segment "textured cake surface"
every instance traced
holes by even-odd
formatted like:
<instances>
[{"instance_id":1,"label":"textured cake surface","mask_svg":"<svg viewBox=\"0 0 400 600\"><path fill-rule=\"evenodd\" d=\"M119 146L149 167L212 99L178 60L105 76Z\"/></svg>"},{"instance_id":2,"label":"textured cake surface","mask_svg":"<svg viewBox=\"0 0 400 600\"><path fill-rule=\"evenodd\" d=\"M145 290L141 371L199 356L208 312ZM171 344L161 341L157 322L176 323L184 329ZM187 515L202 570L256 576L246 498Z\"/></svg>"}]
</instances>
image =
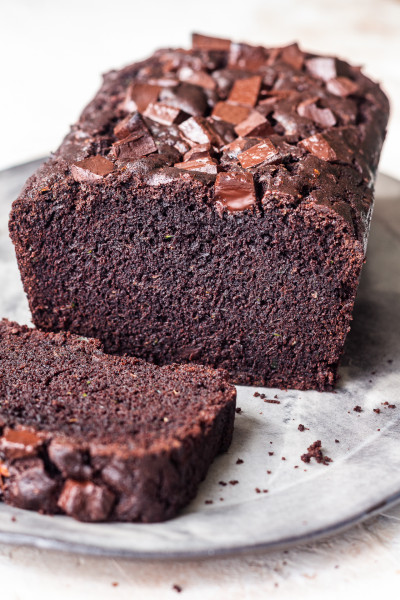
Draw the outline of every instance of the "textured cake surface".
<instances>
[{"instance_id":1,"label":"textured cake surface","mask_svg":"<svg viewBox=\"0 0 400 600\"><path fill-rule=\"evenodd\" d=\"M65 513L84 521L159 521L172 517L193 498L214 457L229 447L233 430L236 393L223 372L195 365L172 365L158 367L136 358L111 356L104 353L98 341L63 333L44 333L2 319L0 324L0 490L6 502L18 507L50 513Z\"/></svg>"},{"instance_id":2,"label":"textured cake surface","mask_svg":"<svg viewBox=\"0 0 400 600\"><path fill-rule=\"evenodd\" d=\"M236 382L300 388L329 389L335 384L338 364L349 327L361 269L364 260L373 200L373 185L388 116L388 101L378 85L363 75L360 69L336 58L320 57L301 51L296 44L281 48L262 48L194 34L192 50L174 49L159 50L147 60L107 74L101 88L55 154L30 180L11 211L10 231L35 325L45 330L65 330L101 339L108 352L133 354L156 363L193 362L227 369Z\"/></svg>"}]
</instances>

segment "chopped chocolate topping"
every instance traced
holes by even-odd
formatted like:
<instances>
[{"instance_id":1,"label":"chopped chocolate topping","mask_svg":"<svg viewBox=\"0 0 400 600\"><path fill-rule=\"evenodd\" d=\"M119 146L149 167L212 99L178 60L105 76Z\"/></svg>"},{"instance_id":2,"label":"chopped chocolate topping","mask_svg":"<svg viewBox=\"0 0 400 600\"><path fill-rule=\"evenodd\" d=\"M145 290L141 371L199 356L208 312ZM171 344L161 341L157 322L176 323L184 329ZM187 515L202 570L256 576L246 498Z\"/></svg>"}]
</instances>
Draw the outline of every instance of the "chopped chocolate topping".
<instances>
[{"instance_id":1,"label":"chopped chocolate topping","mask_svg":"<svg viewBox=\"0 0 400 600\"><path fill-rule=\"evenodd\" d=\"M249 78L236 80L229 95L228 102L239 104L244 106L253 107L256 105L262 81L262 77L257 75Z\"/></svg>"},{"instance_id":2,"label":"chopped chocolate topping","mask_svg":"<svg viewBox=\"0 0 400 600\"><path fill-rule=\"evenodd\" d=\"M217 172L218 163L209 155L204 157L200 157L196 159L179 163L175 163L174 167L181 169L191 171L195 171L207 173L212 174L216 174Z\"/></svg>"},{"instance_id":3,"label":"chopped chocolate topping","mask_svg":"<svg viewBox=\"0 0 400 600\"><path fill-rule=\"evenodd\" d=\"M337 159L337 155L332 147L322 134L317 134L301 141L299 145L305 148L309 152L318 158L324 161L333 161Z\"/></svg>"},{"instance_id":4,"label":"chopped chocolate topping","mask_svg":"<svg viewBox=\"0 0 400 600\"><path fill-rule=\"evenodd\" d=\"M328 91L333 94L337 96L344 97L357 93L359 89L357 84L350 79L346 77L337 77L327 81L326 86Z\"/></svg>"},{"instance_id":5,"label":"chopped chocolate topping","mask_svg":"<svg viewBox=\"0 0 400 600\"><path fill-rule=\"evenodd\" d=\"M262 114L255 110L253 110L245 120L240 123L235 127L235 131L238 136L247 137L245 136L260 137L265 137L271 135L275 133L273 127L269 122Z\"/></svg>"},{"instance_id":6,"label":"chopped chocolate topping","mask_svg":"<svg viewBox=\"0 0 400 600\"><path fill-rule=\"evenodd\" d=\"M138 111L144 113L149 104L157 102L159 94L162 88L157 85L151 85L147 83L138 83L132 83L128 88L126 97L124 103L124 109L129 112Z\"/></svg>"},{"instance_id":7,"label":"chopped chocolate topping","mask_svg":"<svg viewBox=\"0 0 400 600\"><path fill-rule=\"evenodd\" d=\"M308 72L315 77L323 79L325 81L329 81L337 76L337 63L336 58L324 57L317 57L306 60L306 67Z\"/></svg>"},{"instance_id":8,"label":"chopped chocolate topping","mask_svg":"<svg viewBox=\"0 0 400 600\"><path fill-rule=\"evenodd\" d=\"M219 173L216 178L214 199L220 210L226 209L231 212L243 211L252 207L256 204L256 197L253 178L250 173L238 172L233 172L229 173Z\"/></svg>"},{"instance_id":9,"label":"chopped chocolate topping","mask_svg":"<svg viewBox=\"0 0 400 600\"><path fill-rule=\"evenodd\" d=\"M178 108L165 104L161 102L149 104L143 114L147 117L155 121L164 125L170 125L182 122L186 117L185 113Z\"/></svg>"},{"instance_id":10,"label":"chopped chocolate topping","mask_svg":"<svg viewBox=\"0 0 400 600\"><path fill-rule=\"evenodd\" d=\"M226 121L235 125L237 125L246 119L250 113L250 108L245 106L235 105L228 102L218 102L215 106L212 112L212 117L220 119Z\"/></svg>"},{"instance_id":11,"label":"chopped chocolate topping","mask_svg":"<svg viewBox=\"0 0 400 600\"><path fill-rule=\"evenodd\" d=\"M80 182L101 180L105 176L114 171L114 164L109 160L99 155L95 156L92 156L72 164L70 168L71 173L76 181Z\"/></svg>"},{"instance_id":12,"label":"chopped chocolate topping","mask_svg":"<svg viewBox=\"0 0 400 600\"><path fill-rule=\"evenodd\" d=\"M271 159L274 159L279 153L278 149L274 145L269 139L266 139L261 142L253 146L247 150L243 152L238 155L238 159L243 168L251 168Z\"/></svg>"},{"instance_id":13,"label":"chopped chocolate topping","mask_svg":"<svg viewBox=\"0 0 400 600\"><path fill-rule=\"evenodd\" d=\"M197 33L192 33L192 46L194 50L198 50L213 51L211 50L229 51L231 44L231 40L214 37L202 35Z\"/></svg>"},{"instance_id":14,"label":"chopped chocolate topping","mask_svg":"<svg viewBox=\"0 0 400 600\"><path fill-rule=\"evenodd\" d=\"M112 153L116 159L123 161L131 161L151 154L157 151L157 147L152 136L148 133L133 133L121 140L113 144Z\"/></svg>"}]
</instances>

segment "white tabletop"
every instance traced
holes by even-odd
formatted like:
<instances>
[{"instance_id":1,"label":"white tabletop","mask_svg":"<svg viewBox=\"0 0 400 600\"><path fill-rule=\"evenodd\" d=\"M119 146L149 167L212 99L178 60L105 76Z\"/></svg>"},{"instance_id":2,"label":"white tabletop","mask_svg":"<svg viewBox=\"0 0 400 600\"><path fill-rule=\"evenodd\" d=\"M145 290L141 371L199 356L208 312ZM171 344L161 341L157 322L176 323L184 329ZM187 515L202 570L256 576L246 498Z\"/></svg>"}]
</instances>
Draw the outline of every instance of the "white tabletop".
<instances>
[{"instance_id":1,"label":"white tabletop","mask_svg":"<svg viewBox=\"0 0 400 600\"><path fill-rule=\"evenodd\" d=\"M84 104L93 96L100 81L100 73L144 57L160 46L188 46L191 30L269 45L285 44L297 39L305 49L340 55L365 67L365 72L380 81L391 98L392 114L389 132L381 161L381 171L400 178L399 155L395 146L400 132L400 0L248 0L238 3L227 0L205 0L196 4L179 0L163 2L135 2L131 0L73 0L63 3L52 0L3 0L0 13L1 87L0 101L2 132L0 148L0 169L44 155L57 147L69 124L75 121ZM0 596L5 599L66 598L136 598L239 599L277 598L339 598L384 596L389 599L400 598L400 507L333 538L290 551L194 562L157 563L83 557L27 548L0 545ZM175 584L183 589L181 594L172 588Z\"/></svg>"}]
</instances>

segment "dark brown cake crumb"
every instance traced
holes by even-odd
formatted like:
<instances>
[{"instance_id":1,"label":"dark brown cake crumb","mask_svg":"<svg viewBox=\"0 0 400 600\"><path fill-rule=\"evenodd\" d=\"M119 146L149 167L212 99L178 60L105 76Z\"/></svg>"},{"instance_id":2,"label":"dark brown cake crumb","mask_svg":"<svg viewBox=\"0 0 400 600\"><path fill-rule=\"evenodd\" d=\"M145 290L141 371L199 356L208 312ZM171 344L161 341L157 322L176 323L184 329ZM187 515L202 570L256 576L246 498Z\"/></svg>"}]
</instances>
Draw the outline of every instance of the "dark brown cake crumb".
<instances>
[{"instance_id":1,"label":"dark brown cake crumb","mask_svg":"<svg viewBox=\"0 0 400 600\"><path fill-rule=\"evenodd\" d=\"M271 474L272 472L273 471L267 470L267 474Z\"/></svg>"},{"instance_id":2,"label":"dark brown cake crumb","mask_svg":"<svg viewBox=\"0 0 400 600\"><path fill-rule=\"evenodd\" d=\"M120 584L118 582L112 582L112 587L116 587Z\"/></svg>"},{"instance_id":3,"label":"dark brown cake crumb","mask_svg":"<svg viewBox=\"0 0 400 600\"><path fill-rule=\"evenodd\" d=\"M231 480L230 479L229 484L233 486L238 484L240 482L237 480Z\"/></svg>"},{"instance_id":4,"label":"dark brown cake crumb","mask_svg":"<svg viewBox=\"0 0 400 600\"><path fill-rule=\"evenodd\" d=\"M237 465L242 464L245 462L240 458L238 458L236 462Z\"/></svg>"},{"instance_id":5,"label":"dark brown cake crumb","mask_svg":"<svg viewBox=\"0 0 400 600\"><path fill-rule=\"evenodd\" d=\"M341 442L337 439L335 439L335 443L339 443Z\"/></svg>"},{"instance_id":6,"label":"dark brown cake crumb","mask_svg":"<svg viewBox=\"0 0 400 600\"><path fill-rule=\"evenodd\" d=\"M260 397L260 393L259 392L255 392L254 395L254 397Z\"/></svg>"},{"instance_id":7,"label":"dark brown cake crumb","mask_svg":"<svg viewBox=\"0 0 400 600\"><path fill-rule=\"evenodd\" d=\"M311 459L314 458L317 463L321 463L327 465L333 460L327 456L324 456L321 449L321 441L317 440L307 448L308 452L301 456L301 460L306 463L310 463Z\"/></svg>"},{"instance_id":8,"label":"dark brown cake crumb","mask_svg":"<svg viewBox=\"0 0 400 600\"><path fill-rule=\"evenodd\" d=\"M270 451L268 452L269 456L275 455L274 454L274 452L272 451Z\"/></svg>"},{"instance_id":9,"label":"dark brown cake crumb","mask_svg":"<svg viewBox=\"0 0 400 600\"><path fill-rule=\"evenodd\" d=\"M266 398L265 400L264 398L264 402L274 404L280 404L280 401L279 400L271 399Z\"/></svg>"},{"instance_id":10,"label":"dark brown cake crumb","mask_svg":"<svg viewBox=\"0 0 400 600\"><path fill-rule=\"evenodd\" d=\"M242 412L242 411L241 407L236 407L235 410L237 414L241 414Z\"/></svg>"},{"instance_id":11,"label":"dark brown cake crumb","mask_svg":"<svg viewBox=\"0 0 400 600\"><path fill-rule=\"evenodd\" d=\"M396 405L394 404L388 404L388 408L393 409L397 408L396 407Z\"/></svg>"},{"instance_id":12,"label":"dark brown cake crumb","mask_svg":"<svg viewBox=\"0 0 400 600\"><path fill-rule=\"evenodd\" d=\"M208 504L213 504L213 500L205 500L205 504L210 505Z\"/></svg>"},{"instance_id":13,"label":"dark brown cake crumb","mask_svg":"<svg viewBox=\"0 0 400 600\"><path fill-rule=\"evenodd\" d=\"M261 492L260 488L255 488L256 493L259 493L257 494L261 493Z\"/></svg>"},{"instance_id":14,"label":"dark brown cake crumb","mask_svg":"<svg viewBox=\"0 0 400 600\"><path fill-rule=\"evenodd\" d=\"M363 411L362 410L361 406L357 405L353 408L353 412L354 411L359 413Z\"/></svg>"},{"instance_id":15,"label":"dark brown cake crumb","mask_svg":"<svg viewBox=\"0 0 400 600\"><path fill-rule=\"evenodd\" d=\"M178 593L181 593L182 591L182 587L180 585L174 584L172 587L172 589Z\"/></svg>"},{"instance_id":16,"label":"dark brown cake crumb","mask_svg":"<svg viewBox=\"0 0 400 600\"><path fill-rule=\"evenodd\" d=\"M380 414L381 410L379 408L375 408L374 410L373 408L373 412L377 413L375 414Z\"/></svg>"},{"instance_id":17,"label":"dark brown cake crumb","mask_svg":"<svg viewBox=\"0 0 400 600\"><path fill-rule=\"evenodd\" d=\"M286 461L286 457L281 457L282 462L283 461Z\"/></svg>"},{"instance_id":18,"label":"dark brown cake crumb","mask_svg":"<svg viewBox=\"0 0 400 600\"><path fill-rule=\"evenodd\" d=\"M302 432L306 431L304 430L308 430L310 429L306 427L302 424L299 424L298 426L298 430Z\"/></svg>"}]
</instances>

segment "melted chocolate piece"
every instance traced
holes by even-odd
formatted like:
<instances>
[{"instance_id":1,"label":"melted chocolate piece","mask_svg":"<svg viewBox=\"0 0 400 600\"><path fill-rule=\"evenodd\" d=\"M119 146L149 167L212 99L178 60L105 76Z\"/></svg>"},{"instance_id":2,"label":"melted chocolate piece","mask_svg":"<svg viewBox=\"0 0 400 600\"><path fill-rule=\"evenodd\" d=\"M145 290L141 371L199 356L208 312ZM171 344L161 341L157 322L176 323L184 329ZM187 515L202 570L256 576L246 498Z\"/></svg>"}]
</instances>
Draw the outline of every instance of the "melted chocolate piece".
<instances>
[{"instance_id":1,"label":"melted chocolate piece","mask_svg":"<svg viewBox=\"0 0 400 600\"><path fill-rule=\"evenodd\" d=\"M12 429L6 428L3 434L0 438L0 451L6 456L8 460L12 460L24 457L31 457L37 455L38 448L42 445L43 441L33 430L25 429L26 428Z\"/></svg>"},{"instance_id":2,"label":"melted chocolate piece","mask_svg":"<svg viewBox=\"0 0 400 600\"><path fill-rule=\"evenodd\" d=\"M94 522L105 521L109 515L113 505L115 498L114 494L104 486L100 486L90 482L80 482L68 479L65 483L58 500L58 505L66 514L74 517L79 520L83 521Z\"/></svg>"},{"instance_id":3,"label":"melted chocolate piece","mask_svg":"<svg viewBox=\"0 0 400 600\"><path fill-rule=\"evenodd\" d=\"M233 172L229 173L221 173L216 176L214 200L219 211L226 209L230 212L234 212L243 211L256 205L256 197L253 178L250 173L240 172Z\"/></svg>"},{"instance_id":4,"label":"melted chocolate piece","mask_svg":"<svg viewBox=\"0 0 400 600\"><path fill-rule=\"evenodd\" d=\"M88 182L100 180L115 170L114 163L100 155L96 155L84 159L84 160L73 163L70 168L72 174L74 179L79 182Z\"/></svg>"}]
</instances>

